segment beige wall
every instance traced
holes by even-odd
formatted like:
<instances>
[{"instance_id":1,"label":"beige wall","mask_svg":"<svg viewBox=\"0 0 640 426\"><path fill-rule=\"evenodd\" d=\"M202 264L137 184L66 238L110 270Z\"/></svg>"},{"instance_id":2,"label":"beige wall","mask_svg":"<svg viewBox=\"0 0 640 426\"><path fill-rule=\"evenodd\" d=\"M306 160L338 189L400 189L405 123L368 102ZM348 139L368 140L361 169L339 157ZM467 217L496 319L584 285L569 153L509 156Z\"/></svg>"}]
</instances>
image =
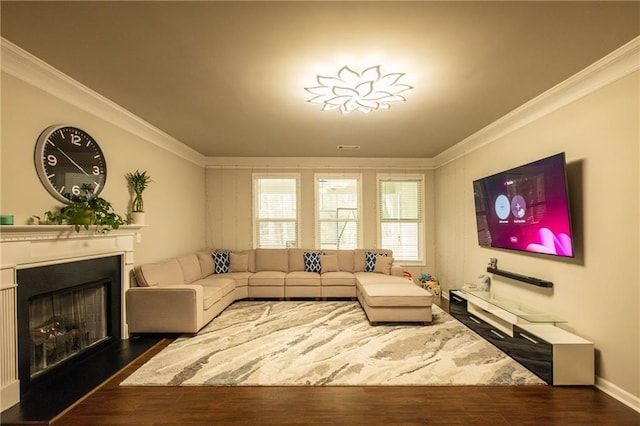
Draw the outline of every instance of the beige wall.
<instances>
[{"instance_id":1,"label":"beige wall","mask_svg":"<svg viewBox=\"0 0 640 426\"><path fill-rule=\"evenodd\" d=\"M153 182L144 194L147 226L142 232L142 242L136 245L136 262L160 259L204 247L205 239L204 168L181 158L92 114L3 72L1 76L1 105L2 109L0 158L1 172L1 213L15 215L15 224L26 224L32 215L42 216L43 212L61 206L44 188L40 182L34 167L34 147L39 134L51 124L65 123L84 129L98 141L106 157L108 170L107 183L101 195L112 203L118 214L125 215L131 202L124 174L137 169L146 170L152 176Z\"/></svg>"},{"instance_id":2,"label":"beige wall","mask_svg":"<svg viewBox=\"0 0 640 426\"><path fill-rule=\"evenodd\" d=\"M362 179L362 207L363 247L378 247L376 178L376 174L423 174L425 179L425 239L426 243L425 254L425 264L408 268L414 275L421 272L433 272L435 263L435 220L433 207L434 193L434 172L430 170L365 169L358 165L358 161L354 158L354 166L341 167L339 171L333 169L331 164L314 168L307 167L254 169L242 167L209 167L206 172L207 202L207 243L209 247L236 249L252 248L253 243L252 230L252 174L257 173L271 174L288 173L300 173L300 245L304 248L315 248L314 175L331 173L360 174Z\"/></svg>"},{"instance_id":3,"label":"beige wall","mask_svg":"<svg viewBox=\"0 0 640 426\"><path fill-rule=\"evenodd\" d=\"M554 289L544 289L494 276L491 287L496 294L516 299L569 320L565 328L595 343L596 351L597 375L636 397L640 396L640 362L639 225L639 123L640 73L636 72L484 146L436 169L436 267L445 289L457 288L484 272L490 257L497 257L500 268L530 276L535 276L554 282ZM472 180L563 151L567 157L569 186L577 254L575 261L482 248L477 244L472 187Z\"/></svg>"}]
</instances>

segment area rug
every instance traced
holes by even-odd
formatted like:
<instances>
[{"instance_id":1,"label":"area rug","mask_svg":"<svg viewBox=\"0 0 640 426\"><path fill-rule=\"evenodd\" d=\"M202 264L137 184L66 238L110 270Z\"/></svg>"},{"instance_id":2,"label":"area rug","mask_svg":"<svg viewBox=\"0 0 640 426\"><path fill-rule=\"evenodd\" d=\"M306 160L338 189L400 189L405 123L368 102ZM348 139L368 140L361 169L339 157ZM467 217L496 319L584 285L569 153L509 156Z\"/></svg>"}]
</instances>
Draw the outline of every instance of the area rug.
<instances>
[{"instance_id":1,"label":"area rug","mask_svg":"<svg viewBox=\"0 0 640 426\"><path fill-rule=\"evenodd\" d=\"M543 385L543 381L435 305L433 309L433 321L431 325L394 324L370 326L359 303L338 301L321 302L244 301L234 303L195 336L178 338L122 382L122 386L373 386L392 385L442 386L455 385Z\"/></svg>"}]
</instances>

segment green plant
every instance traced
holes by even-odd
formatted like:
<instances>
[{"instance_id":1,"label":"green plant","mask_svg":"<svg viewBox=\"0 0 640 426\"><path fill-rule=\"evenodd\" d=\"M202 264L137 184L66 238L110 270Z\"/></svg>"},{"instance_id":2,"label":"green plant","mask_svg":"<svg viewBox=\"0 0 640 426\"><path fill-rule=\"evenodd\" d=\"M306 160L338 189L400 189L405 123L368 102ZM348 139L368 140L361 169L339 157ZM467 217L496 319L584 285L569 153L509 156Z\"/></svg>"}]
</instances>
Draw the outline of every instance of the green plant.
<instances>
[{"instance_id":1,"label":"green plant","mask_svg":"<svg viewBox=\"0 0 640 426\"><path fill-rule=\"evenodd\" d=\"M141 171L137 170L134 172L125 174L125 177L127 180L130 188L135 194L132 204L132 212L144 212L144 205L142 197L142 193L148 186L152 182L151 178L146 171Z\"/></svg>"},{"instance_id":2,"label":"green plant","mask_svg":"<svg viewBox=\"0 0 640 426\"><path fill-rule=\"evenodd\" d=\"M88 230L91 225L95 225L99 231L104 232L114 229L118 229L120 225L126 224L125 220L113 210L112 204L100 197L91 195L80 195L71 197L71 204L62 207L57 211L48 211L44 213L46 219L45 223L60 224L72 224L77 233L83 227ZM40 221L40 217L35 217Z\"/></svg>"}]
</instances>

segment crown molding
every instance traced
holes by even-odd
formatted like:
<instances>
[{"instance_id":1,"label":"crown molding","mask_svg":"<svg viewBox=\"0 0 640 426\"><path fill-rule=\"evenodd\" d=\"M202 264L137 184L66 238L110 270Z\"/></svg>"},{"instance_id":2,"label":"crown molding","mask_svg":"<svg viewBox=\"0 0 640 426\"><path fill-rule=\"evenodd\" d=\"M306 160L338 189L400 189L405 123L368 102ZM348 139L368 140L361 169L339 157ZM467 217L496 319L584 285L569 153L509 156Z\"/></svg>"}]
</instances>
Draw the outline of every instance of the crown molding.
<instances>
[{"instance_id":1,"label":"crown molding","mask_svg":"<svg viewBox=\"0 0 640 426\"><path fill-rule=\"evenodd\" d=\"M33 55L7 40L0 37L1 54L0 69L10 75L52 95L141 138L146 141L199 166L204 167L204 156L112 101L77 81Z\"/></svg>"},{"instance_id":2,"label":"crown molding","mask_svg":"<svg viewBox=\"0 0 640 426\"><path fill-rule=\"evenodd\" d=\"M327 170L358 169L411 170L434 170L433 158L394 158L328 157L206 157L205 168L239 168L262 169L323 169Z\"/></svg>"},{"instance_id":3,"label":"crown molding","mask_svg":"<svg viewBox=\"0 0 640 426\"><path fill-rule=\"evenodd\" d=\"M466 155L555 111L607 85L627 76L640 69L640 37L637 37L571 77L548 90L453 146L434 157L434 168L439 168Z\"/></svg>"}]
</instances>

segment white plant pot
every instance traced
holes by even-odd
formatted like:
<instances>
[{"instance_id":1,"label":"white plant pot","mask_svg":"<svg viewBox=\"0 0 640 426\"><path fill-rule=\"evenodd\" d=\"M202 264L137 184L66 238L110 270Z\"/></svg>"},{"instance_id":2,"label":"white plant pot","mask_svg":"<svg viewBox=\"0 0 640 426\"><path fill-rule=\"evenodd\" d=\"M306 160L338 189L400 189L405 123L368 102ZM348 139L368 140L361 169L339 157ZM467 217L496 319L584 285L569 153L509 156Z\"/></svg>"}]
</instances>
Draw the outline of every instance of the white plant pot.
<instances>
[{"instance_id":1,"label":"white plant pot","mask_svg":"<svg viewBox=\"0 0 640 426\"><path fill-rule=\"evenodd\" d=\"M132 224L143 225L145 224L145 213L143 212L132 212L131 215Z\"/></svg>"}]
</instances>

